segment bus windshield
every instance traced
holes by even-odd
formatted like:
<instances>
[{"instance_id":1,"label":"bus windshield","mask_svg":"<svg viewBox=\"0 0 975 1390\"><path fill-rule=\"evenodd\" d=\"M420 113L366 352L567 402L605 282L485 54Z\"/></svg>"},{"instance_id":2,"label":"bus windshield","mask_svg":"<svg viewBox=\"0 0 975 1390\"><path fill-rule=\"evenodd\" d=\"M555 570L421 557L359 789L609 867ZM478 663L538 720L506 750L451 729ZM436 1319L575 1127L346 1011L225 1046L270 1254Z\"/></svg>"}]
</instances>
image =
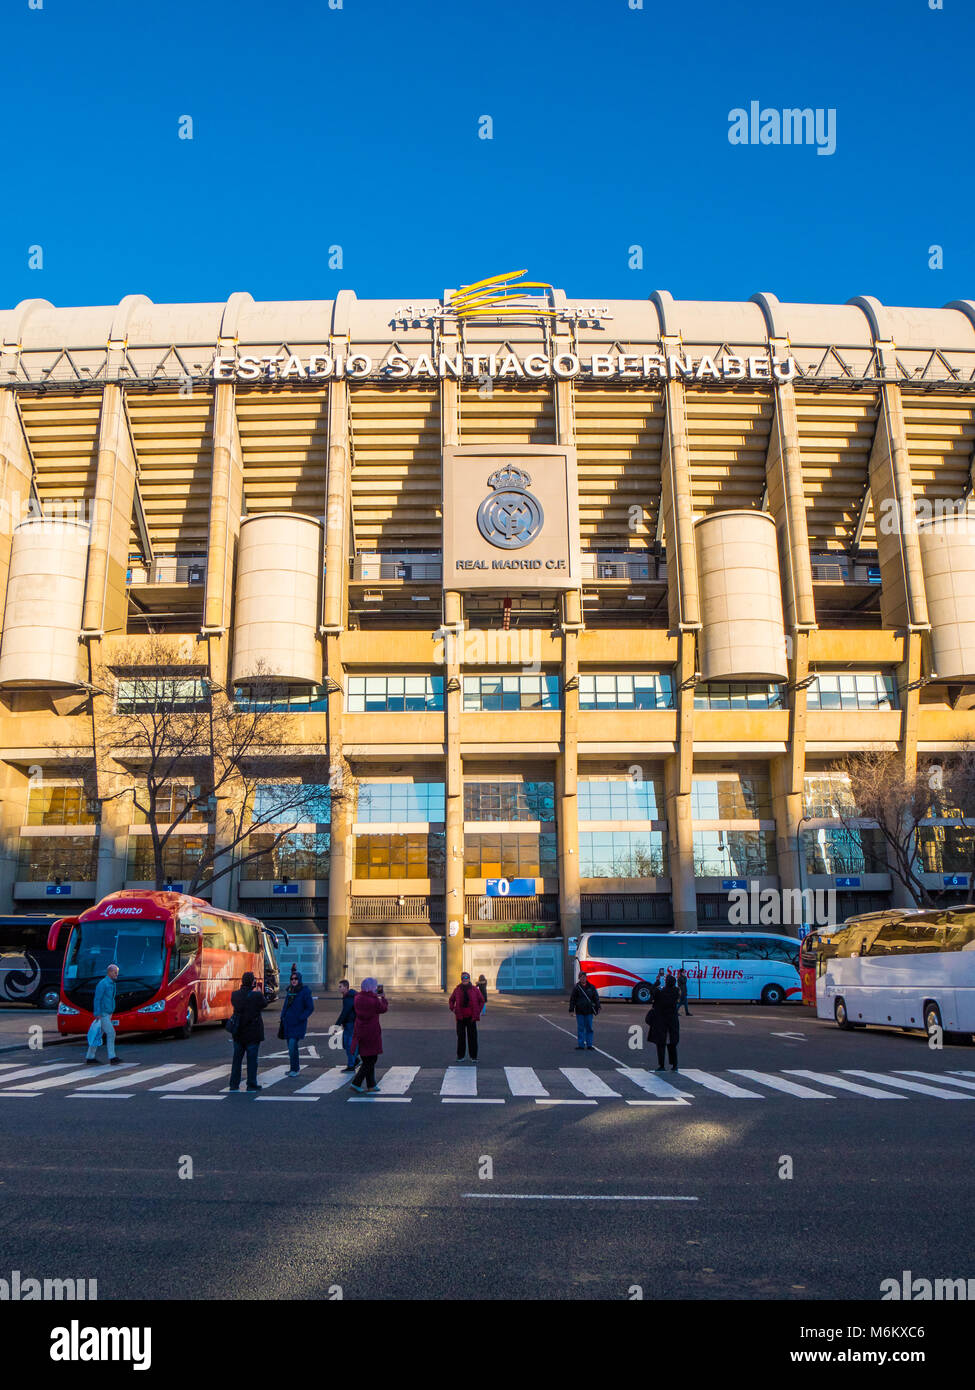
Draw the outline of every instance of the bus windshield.
<instances>
[{"instance_id":1,"label":"bus windshield","mask_svg":"<svg viewBox=\"0 0 975 1390\"><path fill-rule=\"evenodd\" d=\"M118 964L117 1009L131 1007L139 996L142 1001L156 993L162 984L167 953L164 921L151 919L134 921L99 920L82 922L73 930L65 961L63 979L65 995L87 1005L89 996L93 997L95 987L111 963Z\"/></svg>"}]
</instances>

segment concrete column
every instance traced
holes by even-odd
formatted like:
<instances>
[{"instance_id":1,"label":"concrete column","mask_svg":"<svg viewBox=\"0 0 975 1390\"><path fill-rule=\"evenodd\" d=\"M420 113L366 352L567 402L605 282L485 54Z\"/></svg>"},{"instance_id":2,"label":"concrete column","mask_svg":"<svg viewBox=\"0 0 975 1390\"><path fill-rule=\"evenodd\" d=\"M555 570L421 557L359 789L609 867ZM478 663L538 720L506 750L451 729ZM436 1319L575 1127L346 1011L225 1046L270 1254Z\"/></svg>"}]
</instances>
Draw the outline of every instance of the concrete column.
<instances>
[{"instance_id":1,"label":"concrete column","mask_svg":"<svg viewBox=\"0 0 975 1390\"><path fill-rule=\"evenodd\" d=\"M207 554L207 568L203 631L209 637L210 675L218 684L225 685L227 680L230 631L235 567L243 499L243 473L242 454L235 405L235 387L230 383L218 383L215 387L213 419L213 450Z\"/></svg>"},{"instance_id":2,"label":"concrete column","mask_svg":"<svg viewBox=\"0 0 975 1390\"><path fill-rule=\"evenodd\" d=\"M908 777L913 776L917 769L919 736L923 638L919 631L911 631L906 634L904 649L904 660L895 668L895 677L898 688L901 711L901 726L899 744L899 753L904 774Z\"/></svg>"},{"instance_id":3,"label":"concrete column","mask_svg":"<svg viewBox=\"0 0 975 1390\"><path fill-rule=\"evenodd\" d=\"M558 761L556 777L560 914L563 943L563 979L567 984L571 979L571 961L568 951L569 938L578 936L581 929L581 911L578 815L578 744L579 688L578 632L571 627L571 613L578 603L578 593L566 594L566 629L563 634L563 692L562 751Z\"/></svg>"},{"instance_id":4,"label":"concrete column","mask_svg":"<svg viewBox=\"0 0 975 1390\"><path fill-rule=\"evenodd\" d=\"M0 852L0 901L5 912L14 912L18 908L13 899L13 889L18 877L20 832L25 820L29 786L29 780L18 767L8 763L0 763Z\"/></svg>"},{"instance_id":5,"label":"concrete column","mask_svg":"<svg viewBox=\"0 0 975 1390\"><path fill-rule=\"evenodd\" d=\"M780 884L783 889L806 887L804 867L800 874L797 856L797 835L804 812L804 781L807 714L807 689L804 683L809 673L808 649L809 645L808 630L798 629L794 631L792 652L789 659L790 719L787 755L772 760L770 771L772 784L773 810L776 826L776 849Z\"/></svg>"},{"instance_id":6,"label":"concrete column","mask_svg":"<svg viewBox=\"0 0 975 1390\"><path fill-rule=\"evenodd\" d=\"M246 841L233 845L236 827L240 822L243 798L242 788L230 786L218 793L215 799L215 818L212 828L215 848L214 871L223 869L232 855L238 858L245 852ZM214 882L211 891L211 901L214 907L229 911L238 909L237 892L240 873L238 869L225 874Z\"/></svg>"},{"instance_id":7,"label":"concrete column","mask_svg":"<svg viewBox=\"0 0 975 1390\"><path fill-rule=\"evenodd\" d=\"M345 678L341 656L341 638L337 635L326 636L326 671L329 688L328 701L328 740L331 784L343 793L333 797L331 810L328 915L328 936L326 954L326 987L336 990L339 980L346 976L347 941L349 929L352 872L354 863L353 825L354 807L353 789L349 786L343 736Z\"/></svg>"},{"instance_id":8,"label":"concrete column","mask_svg":"<svg viewBox=\"0 0 975 1390\"><path fill-rule=\"evenodd\" d=\"M675 930L695 930L697 926L696 889L694 873L693 840L693 818L691 804L693 764L693 735L695 652L695 634L684 630L680 635L677 666L674 674L677 687L677 753L665 760L665 779L668 831L669 861Z\"/></svg>"},{"instance_id":9,"label":"concrete column","mask_svg":"<svg viewBox=\"0 0 975 1390\"><path fill-rule=\"evenodd\" d=\"M923 628L928 626L927 609L900 389L894 382L885 382L880 385L878 420L869 463L869 478L876 529L882 585L881 594L882 621L885 628Z\"/></svg>"},{"instance_id":10,"label":"concrete column","mask_svg":"<svg viewBox=\"0 0 975 1390\"><path fill-rule=\"evenodd\" d=\"M137 473L137 463L126 411L123 390L113 382L103 388L98 437L98 459L82 627L86 633L97 635L123 633L126 625L127 605L126 577Z\"/></svg>"},{"instance_id":11,"label":"concrete column","mask_svg":"<svg viewBox=\"0 0 975 1390\"><path fill-rule=\"evenodd\" d=\"M794 634L796 628L810 629L816 625L805 503L801 466L794 387L790 381L775 387L775 409L766 464L769 510L775 518L779 544L780 570L783 582L784 614L787 631Z\"/></svg>"},{"instance_id":12,"label":"concrete column","mask_svg":"<svg viewBox=\"0 0 975 1390\"><path fill-rule=\"evenodd\" d=\"M462 601L460 593L447 590L444 595L444 625L449 634L445 639L445 716L446 736L445 909L446 930L444 967L446 989L452 989L463 969L465 932L464 821L463 769L461 756L460 721L462 703L461 662L463 635Z\"/></svg>"},{"instance_id":13,"label":"concrete column","mask_svg":"<svg viewBox=\"0 0 975 1390\"><path fill-rule=\"evenodd\" d=\"M664 385L665 423L661 467L661 503L664 515L664 532L668 572L668 603L670 628L700 628L700 610L696 548L693 524L693 503L687 435L684 385L678 381L669 381Z\"/></svg>"},{"instance_id":14,"label":"concrete column","mask_svg":"<svg viewBox=\"0 0 975 1390\"><path fill-rule=\"evenodd\" d=\"M0 615L3 612L9 568L13 528L26 516L31 490L32 464L15 392L10 388L0 390Z\"/></svg>"},{"instance_id":15,"label":"concrete column","mask_svg":"<svg viewBox=\"0 0 975 1390\"><path fill-rule=\"evenodd\" d=\"M328 433L329 443L327 482L323 624L326 633L339 633L346 625L346 598L348 583L351 485L350 472L350 429L348 385L345 379L329 383Z\"/></svg>"}]
</instances>

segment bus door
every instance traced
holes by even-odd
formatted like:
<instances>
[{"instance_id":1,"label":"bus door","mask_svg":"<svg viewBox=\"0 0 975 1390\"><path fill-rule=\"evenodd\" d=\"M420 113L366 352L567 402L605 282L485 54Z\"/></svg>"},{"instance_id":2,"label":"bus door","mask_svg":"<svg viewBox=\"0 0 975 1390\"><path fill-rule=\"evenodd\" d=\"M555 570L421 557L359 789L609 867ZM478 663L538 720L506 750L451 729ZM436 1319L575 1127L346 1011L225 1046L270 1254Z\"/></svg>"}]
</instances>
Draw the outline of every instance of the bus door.
<instances>
[{"instance_id":1,"label":"bus door","mask_svg":"<svg viewBox=\"0 0 975 1390\"><path fill-rule=\"evenodd\" d=\"M700 962L696 960L681 960L681 967L686 971L688 983L688 999L700 1000L702 996L702 970Z\"/></svg>"}]
</instances>

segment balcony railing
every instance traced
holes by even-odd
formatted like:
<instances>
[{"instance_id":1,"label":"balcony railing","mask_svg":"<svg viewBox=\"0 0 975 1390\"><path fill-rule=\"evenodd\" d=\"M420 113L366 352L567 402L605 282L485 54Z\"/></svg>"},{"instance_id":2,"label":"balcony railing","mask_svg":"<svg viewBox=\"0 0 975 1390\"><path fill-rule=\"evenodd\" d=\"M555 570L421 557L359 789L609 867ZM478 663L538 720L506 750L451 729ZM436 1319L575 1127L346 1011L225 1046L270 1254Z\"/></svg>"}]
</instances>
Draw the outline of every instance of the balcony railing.
<instances>
[{"instance_id":1,"label":"balcony railing","mask_svg":"<svg viewBox=\"0 0 975 1390\"><path fill-rule=\"evenodd\" d=\"M638 557L622 554L617 556L603 556L583 555L581 562L581 573L584 580L609 580L650 581L666 579L666 564L652 556Z\"/></svg>"},{"instance_id":2,"label":"balcony railing","mask_svg":"<svg viewBox=\"0 0 975 1390\"><path fill-rule=\"evenodd\" d=\"M419 583L440 583L442 575L442 557L432 554L422 555L400 554L362 553L354 558L352 565L352 577L354 581L372 583L384 581L399 581Z\"/></svg>"},{"instance_id":3,"label":"balcony railing","mask_svg":"<svg viewBox=\"0 0 975 1390\"><path fill-rule=\"evenodd\" d=\"M207 555L168 556L157 557L150 566L136 562L130 563L127 573L127 583L132 584L205 584Z\"/></svg>"}]
</instances>

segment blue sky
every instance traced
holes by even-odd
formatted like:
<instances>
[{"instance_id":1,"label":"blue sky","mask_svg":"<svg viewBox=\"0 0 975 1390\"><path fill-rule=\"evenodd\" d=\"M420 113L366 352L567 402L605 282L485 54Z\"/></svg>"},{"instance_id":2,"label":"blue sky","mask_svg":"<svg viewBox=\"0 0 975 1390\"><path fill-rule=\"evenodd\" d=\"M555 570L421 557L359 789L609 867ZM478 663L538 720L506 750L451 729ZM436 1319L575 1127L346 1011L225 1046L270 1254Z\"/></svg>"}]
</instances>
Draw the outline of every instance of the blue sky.
<instances>
[{"instance_id":1,"label":"blue sky","mask_svg":"<svg viewBox=\"0 0 975 1390\"><path fill-rule=\"evenodd\" d=\"M364 297L436 297L446 287L522 266L581 300L645 296L659 287L681 298L740 299L765 289L785 300L840 302L864 292L891 304L934 305L975 294L975 253L969 72L975 37L974 0L860 0L823 0L797 7L780 0L642 0L507 0L344 0L337 11L325 0L170 0L153 6L117 0L0 0L0 82L5 114L3 187L16 195L0 209L0 307L38 296L59 304L113 303L129 292L161 301L222 300L237 289L261 299L328 298L347 287ZM730 145L729 112L754 100L769 108L834 108L837 152L821 157L812 146ZM943 246L944 269L929 269L929 246ZM477 138L483 115L493 118L493 140ZM43 250L43 270L27 268L32 245ZM193 140L177 138L184 115L193 117ZM642 247L643 269L628 268L633 245ZM342 247L342 269L328 268L333 245Z\"/></svg>"}]
</instances>

